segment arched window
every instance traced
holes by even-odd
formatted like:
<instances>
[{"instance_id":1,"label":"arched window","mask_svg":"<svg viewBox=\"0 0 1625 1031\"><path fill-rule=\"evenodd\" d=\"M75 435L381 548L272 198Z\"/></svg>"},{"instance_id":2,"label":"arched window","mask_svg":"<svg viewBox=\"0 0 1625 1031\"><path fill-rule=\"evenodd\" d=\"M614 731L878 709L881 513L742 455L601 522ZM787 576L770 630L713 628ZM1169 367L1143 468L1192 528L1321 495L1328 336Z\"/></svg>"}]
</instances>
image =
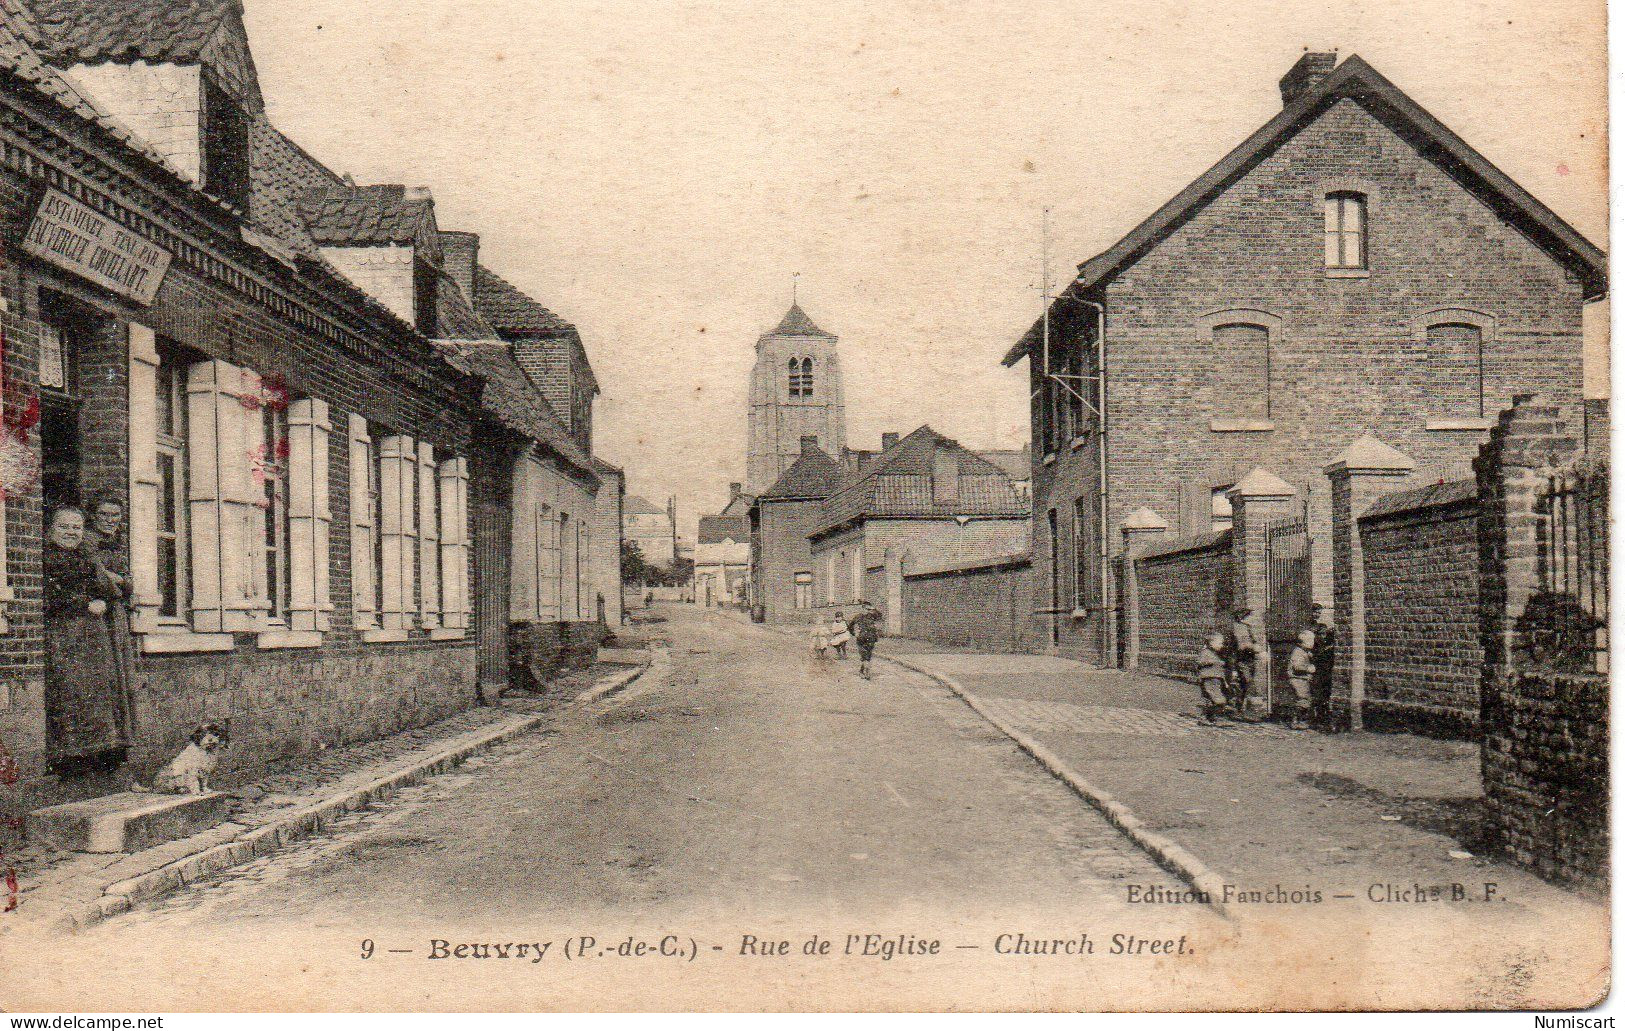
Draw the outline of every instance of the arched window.
<instances>
[{"instance_id":1,"label":"arched window","mask_svg":"<svg viewBox=\"0 0 1625 1031\"><path fill-rule=\"evenodd\" d=\"M1327 194L1325 206L1325 262L1328 269L1365 269L1367 265L1367 207L1365 194L1351 191L1340 191Z\"/></svg>"},{"instance_id":2,"label":"arched window","mask_svg":"<svg viewBox=\"0 0 1625 1031\"><path fill-rule=\"evenodd\" d=\"M791 357L788 362L788 381L789 385L788 396L792 398L810 398L813 394L813 363L811 358L803 358Z\"/></svg>"}]
</instances>

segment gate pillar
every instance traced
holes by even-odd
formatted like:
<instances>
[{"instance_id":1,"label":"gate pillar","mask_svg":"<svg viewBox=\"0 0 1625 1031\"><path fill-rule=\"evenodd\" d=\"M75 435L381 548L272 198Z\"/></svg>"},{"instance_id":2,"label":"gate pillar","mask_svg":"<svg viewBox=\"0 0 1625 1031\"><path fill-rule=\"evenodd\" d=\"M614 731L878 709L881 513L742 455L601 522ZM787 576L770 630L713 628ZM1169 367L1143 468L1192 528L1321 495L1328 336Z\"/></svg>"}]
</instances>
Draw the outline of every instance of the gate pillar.
<instances>
[{"instance_id":1,"label":"gate pillar","mask_svg":"<svg viewBox=\"0 0 1625 1031\"><path fill-rule=\"evenodd\" d=\"M1247 619L1258 647L1254 686L1247 703L1248 710L1269 713L1273 667L1265 616L1269 601L1268 530L1270 522L1294 516L1295 488L1274 474L1260 467L1256 467L1225 494L1232 507L1232 606L1252 610Z\"/></svg>"},{"instance_id":2,"label":"gate pillar","mask_svg":"<svg viewBox=\"0 0 1625 1031\"><path fill-rule=\"evenodd\" d=\"M1395 490L1414 469L1416 464L1407 456L1367 434L1355 441L1324 470L1331 482L1334 624L1337 629L1331 703L1334 715L1353 731L1362 731L1366 665L1366 618L1364 569L1359 520L1378 496Z\"/></svg>"}]
</instances>

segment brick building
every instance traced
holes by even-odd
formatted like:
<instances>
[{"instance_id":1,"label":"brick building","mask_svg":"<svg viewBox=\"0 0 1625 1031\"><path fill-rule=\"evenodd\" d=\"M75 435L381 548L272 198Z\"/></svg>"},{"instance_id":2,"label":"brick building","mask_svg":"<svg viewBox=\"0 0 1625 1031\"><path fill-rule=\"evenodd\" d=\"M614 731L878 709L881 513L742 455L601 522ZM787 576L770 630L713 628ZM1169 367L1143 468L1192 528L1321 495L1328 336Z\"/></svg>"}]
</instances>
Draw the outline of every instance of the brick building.
<instances>
[{"instance_id":1,"label":"brick building","mask_svg":"<svg viewBox=\"0 0 1625 1031\"><path fill-rule=\"evenodd\" d=\"M700 517L694 555L694 595L696 602L703 605L748 604L752 595L751 579L750 512L754 499L742 492L742 483L730 483L730 501L719 513Z\"/></svg>"},{"instance_id":2,"label":"brick building","mask_svg":"<svg viewBox=\"0 0 1625 1031\"><path fill-rule=\"evenodd\" d=\"M608 517L618 559L618 506L598 502L603 480L582 443L591 431L566 426L458 285L426 190L350 184L304 152L267 121L237 0L40 0L0 5L0 209L5 498L0 514L0 744L19 780L6 808L104 791L123 782L125 772L60 781L51 774L40 559L46 510L108 498L126 510L137 657L132 671L130 772L145 774L175 753L200 719L231 720L234 741L225 781L274 759L422 724L474 703L479 682L504 683L507 659L485 650L510 615L477 607L480 585L511 564L506 539L483 534L481 513L508 513L521 458L581 490L584 522ZM586 562L568 620L592 620Z\"/></svg>"},{"instance_id":3,"label":"brick building","mask_svg":"<svg viewBox=\"0 0 1625 1031\"><path fill-rule=\"evenodd\" d=\"M1309 549L1304 596L1331 600L1330 499L1324 467L1367 432L1410 455L1427 482L1461 478L1498 412L1518 393L1534 392L1581 425L1581 307L1606 292L1604 255L1360 58L1309 52L1281 79L1282 112L1115 245L1084 264L1047 313L1007 354L1006 365L1027 358L1031 369L1036 610L1048 617L1050 647L1091 660L1114 660L1118 590L1112 568L1128 515L1143 509L1173 537L1192 539L1229 529L1232 491L1254 469L1280 487L1282 510L1303 521Z\"/></svg>"},{"instance_id":4,"label":"brick building","mask_svg":"<svg viewBox=\"0 0 1625 1031\"><path fill-rule=\"evenodd\" d=\"M800 455L768 489L756 498L749 511L751 578L755 595L754 604L767 623L803 622L811 619L817 604L809 536L819 515L821 504L840 484L840 466L818 446L815 436L803 437Z\"/></svg>"}]
</instances>

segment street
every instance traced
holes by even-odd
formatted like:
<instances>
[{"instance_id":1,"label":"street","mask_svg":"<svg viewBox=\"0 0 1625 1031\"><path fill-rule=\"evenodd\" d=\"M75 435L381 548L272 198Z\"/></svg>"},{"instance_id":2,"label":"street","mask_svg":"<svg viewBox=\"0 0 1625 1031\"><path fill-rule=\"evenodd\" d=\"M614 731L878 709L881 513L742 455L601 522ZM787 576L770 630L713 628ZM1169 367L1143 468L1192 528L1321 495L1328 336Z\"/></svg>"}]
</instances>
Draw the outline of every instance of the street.
<instances>
[{"instance_id":1,"label":"street","mask_svg":"<svg viewBox=\"0 0 1625 1031\"><path fill-rule=\"evenodd\" d=\"M597 1005L794 1004L814 978L829 976L858 1004L939 1004L998 975L986 955L1035 940L1106 939L1153 923L1159 937L1214 924L1199 905L1125 915L1126 886L1179 887L1090 808L934 681L881 662L872 683L856 677L856 662L819 664L795 638L683 606L671 606L669 669L593 706L562 709L550 730L508 743L287 850L98 925L70 940L74 959L30 973L41 994L8 1000L8 1007L118 1008L117 986L137 984L145 1006L207 1007L219 984L168 978L175 950L208 949L216 976L232 979L233 1005L431 1007L453 997L491 1007ZM433 938L455 943L553 943L542 963L432 961ZM618 960L612 949L629 935L655 944L670 934L703 953L669 980L642 974L660 960ZM801 953L814 933L874 964L857 980L849 961L813 967ZM1011 958L1071 981L1078 958ZM596 973L561 955L582 934L594 939ZM91 969L106 996L75 996L77 972ZM908 950L929 939L946 951L911 969ZM790 956L759 958L762 942L790 941ZM471 976L490 982L488 998L466 993ZM759 982L738 977L740 963L755 963ZM1122 963L1162 963L1151 953Z\"/></svg>"}]
</instances>

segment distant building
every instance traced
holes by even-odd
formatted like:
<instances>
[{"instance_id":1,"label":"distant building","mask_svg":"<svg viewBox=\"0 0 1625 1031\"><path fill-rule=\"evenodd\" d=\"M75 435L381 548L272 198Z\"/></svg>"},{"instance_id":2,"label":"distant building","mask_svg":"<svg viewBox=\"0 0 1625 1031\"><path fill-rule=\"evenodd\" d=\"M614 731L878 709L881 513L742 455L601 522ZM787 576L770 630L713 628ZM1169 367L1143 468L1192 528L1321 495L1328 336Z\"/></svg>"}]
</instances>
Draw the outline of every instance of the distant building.
<instances>
[{"instance_id":1,"label":"distant building","mask_svg":"<svg viewBox=\"0 0 1625 1031\"><path fill-rule=\"evenodd\" d=\"M700 517L694 557L694 596L697 603L705 605L735 604L742 605L750 602L750 528L749 513L753 499L743 493L741 483L730 484L730 501L719 514Z\"/></svg>"},{"instance_id":2,"label":"distant building","mask_svg":"<svg viewBox=\"0 0 1625 1031\"><path fill-rule=\"evenodd\" d=\"M678 556L674 498L669 500L666 509L660 509L641 496L626 496L623 512L623 537L637 545L645 561L651 565L664 568L670 567Z\"/></svg>"},{"instance_id":3,"label":"distant building","mask_svg":"<svg viewBox=\"0 0 1625 1031\"><path fill-rule=\"evenodd\" d=\"M800 456L802 438L811 436L827 454L839 454L846 446L844 393L836 337L821 329L794 303L775 330L758 338L756 363L752 371L749 400L746 491L754 496L770 487Z\"/></svg>"},{"instance_id":4,"label":"distant building","mask_svg":"<svg viewBox=\"0 0 1625 1031\"><path fill-rule=\"evenodd\" d=\"M866 599L885 609L888 603L886 560L919 566L1026 551L1030 541L1029 503L1017 480L998 464L923 425L906 437L885 433L880 452L844 450L839 461L820 451L809 437L798 460L751 506L753 589L769 623L804 622L830 607ZM1009 465L1011 452L992 452Z\"/></svg>"}]
</instances>

